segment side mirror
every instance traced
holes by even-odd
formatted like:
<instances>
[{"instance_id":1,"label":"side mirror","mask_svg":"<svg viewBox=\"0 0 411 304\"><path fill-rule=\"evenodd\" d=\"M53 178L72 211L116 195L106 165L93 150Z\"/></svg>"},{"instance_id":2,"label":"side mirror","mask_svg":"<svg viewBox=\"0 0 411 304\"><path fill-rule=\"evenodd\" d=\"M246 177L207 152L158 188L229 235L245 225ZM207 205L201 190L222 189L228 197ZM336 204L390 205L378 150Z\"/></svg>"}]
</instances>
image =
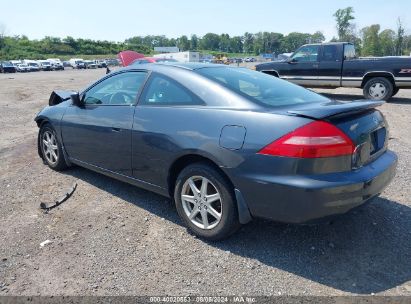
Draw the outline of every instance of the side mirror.
<instances>
[{"instance_id":1,"label":"side mirror","mask_svg":"<svg viewBox=\"0 0 411 304\"><path fill-rule=\"evenodd\" d=\"M290 58L286 61L290 64L294 64L298 62L295 58Z\"/></svg>"},{"instance_id":2,"label":"side mirror","mask_svg":"<svg viewBox=\"0 0 411 304\"><path fill-rule=\"evenodd\" d=\"M83 107L84 106L84 102L83 101L80 97L80 94L78 93L76 93L71 95L71 98L73 105L80 107Z\"/></svg>"}]
</instances>

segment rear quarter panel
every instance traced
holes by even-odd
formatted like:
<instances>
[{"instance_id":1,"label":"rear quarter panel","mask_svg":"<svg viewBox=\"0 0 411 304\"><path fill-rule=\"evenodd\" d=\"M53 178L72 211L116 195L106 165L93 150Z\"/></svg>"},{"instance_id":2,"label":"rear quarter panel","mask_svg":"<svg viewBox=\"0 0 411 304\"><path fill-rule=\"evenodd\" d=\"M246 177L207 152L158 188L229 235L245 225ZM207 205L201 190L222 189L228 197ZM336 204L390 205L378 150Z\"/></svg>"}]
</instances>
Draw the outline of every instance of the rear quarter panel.
<instances>
[{"instance_id":1,"label":"rear quarter panel","mask_svg":"<svg viewBox=\"0 0 411 304\"><path fill-rule=\"evenodd\" d=\"M251 157L255 156L257 151L274 140L295 129L307 123L308 119L262 112L208 108L204 107L165 107L141 106L136 109L132 138L133 144L133 173L135 177L160 186L166 188L169 169L176 160L185 155L194 154L208 158L225 171L234 182L235 178L230 176L234 168L238 168ZM243 146L238 150L227 149L220 146L220 135L223 128L228 125L245 127L246 133Z\"/></svg>"}]
</instances>

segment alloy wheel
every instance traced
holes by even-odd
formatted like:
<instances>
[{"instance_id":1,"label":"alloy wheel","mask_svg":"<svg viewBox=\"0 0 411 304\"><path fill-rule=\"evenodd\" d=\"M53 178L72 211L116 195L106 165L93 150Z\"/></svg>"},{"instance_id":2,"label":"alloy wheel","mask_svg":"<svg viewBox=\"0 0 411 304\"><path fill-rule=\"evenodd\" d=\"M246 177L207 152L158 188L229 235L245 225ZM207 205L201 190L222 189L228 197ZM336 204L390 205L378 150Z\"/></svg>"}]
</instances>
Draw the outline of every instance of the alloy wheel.
<instances>
[{"instance_id":1,"label":"alloy wheel","mask_svg":"<svg viewBox=\"0 0 411 304\"><path fill-rule=\"evenodd\" d=\"M57 141L55 136L52 131L46 130L43 134L42 139L43 153L49 163L53 165L57 163L59 154L58 149Z\"/></svg>"},{"instance_id":2,"label":"alloy wheel","mask_svg":"<svg viewBox=\"0 0 411 304\"><path fill-rule=\"evenodd\" d=\"M199 176L192 176L186 180L182 188L181 198L182 204L185 214L192 223L199 228L207 230L212 229L220 223L222 215L222 198L219 192L213 183L205 177Z\"/></svg>"}]
</instances>

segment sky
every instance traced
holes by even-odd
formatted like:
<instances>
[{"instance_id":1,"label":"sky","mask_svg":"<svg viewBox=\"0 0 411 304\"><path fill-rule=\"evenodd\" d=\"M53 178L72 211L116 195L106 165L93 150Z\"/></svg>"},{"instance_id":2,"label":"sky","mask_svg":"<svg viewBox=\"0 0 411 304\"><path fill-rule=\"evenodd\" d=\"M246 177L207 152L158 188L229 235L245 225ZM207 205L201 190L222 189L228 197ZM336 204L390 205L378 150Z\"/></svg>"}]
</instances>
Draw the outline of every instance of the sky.
<instances>
[{"instance_id":1,"label":"sky","mask_svg":"<svg viewBox=\"0 0 411 304\"><path fill-rule=\"evenodd\" d=\"M336 35L334 13L337 9L353 6L355 13L357 29L372 24L379 23L382 29L389 28L396 29L398 16L402 20L407 32L411 34L411 0L254 0L176 0L172 1L158 0L123 0L119 1L97 0L0 0L0 30L5 28L6 35L26 35L31 39L40 39L46 36L84 38L99 40L122 41L133 36L156 35L164 35L170 38L194 34L201 36L209 32L220 34L227 33L231 36L242 35L246 32L255 33L261 31L277 32L287 34L294 31L310 33L321 30L328 41Z\"/></svg>"}]
</instances>

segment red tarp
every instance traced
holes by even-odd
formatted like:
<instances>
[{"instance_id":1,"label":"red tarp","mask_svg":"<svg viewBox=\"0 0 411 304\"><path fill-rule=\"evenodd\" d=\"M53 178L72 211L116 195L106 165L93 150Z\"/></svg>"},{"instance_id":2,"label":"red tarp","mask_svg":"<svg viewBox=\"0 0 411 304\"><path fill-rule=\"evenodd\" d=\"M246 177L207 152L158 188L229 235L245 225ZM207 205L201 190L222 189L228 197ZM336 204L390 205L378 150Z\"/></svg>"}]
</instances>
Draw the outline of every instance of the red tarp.
<instances>
[{"instance_id":1,"label":"red tarp","mask_svg":"<svg viewBox=\"0 0 411 304\"><path fill-rule=\"evenodd\" d=\"M135 59L146 57L144 55L133 51L125 50L127 51L123 51L118 54L118 58L119 58L123 66L125 67L132 63Z\"/></svg>"}]
</instances>

